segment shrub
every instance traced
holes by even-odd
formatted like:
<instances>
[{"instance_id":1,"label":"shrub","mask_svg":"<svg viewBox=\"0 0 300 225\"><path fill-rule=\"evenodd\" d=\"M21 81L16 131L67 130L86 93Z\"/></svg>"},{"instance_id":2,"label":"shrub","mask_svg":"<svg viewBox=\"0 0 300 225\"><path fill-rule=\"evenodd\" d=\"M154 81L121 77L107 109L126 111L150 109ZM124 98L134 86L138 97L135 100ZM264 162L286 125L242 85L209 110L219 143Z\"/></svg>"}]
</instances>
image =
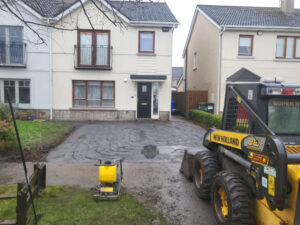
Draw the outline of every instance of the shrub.
<instances>
[{"instance_id":1,"label":"shrub","mask_svg":"<svg viewBox=\"0 0 300 225\"><path fill-rule=\"evenodd\" d=\"M199 110L190 110L189 113L189 119L190 119L201 124L202 125L207 128L215 127L216 128L221 128L222 124L222 116L216 115Z\"/></svg>"},{"instance_id":2,"label":"shrub","mask_svg":"<svg viewBox=\"0 0 300 225\"><path fill-rule=\"evenodd\" d=\"M10 115L8 114L9 110L6 104L0 103L0 151L4 149L12 147L15 143L14 138L12 119Z\"/></svg>"}]
</instances>

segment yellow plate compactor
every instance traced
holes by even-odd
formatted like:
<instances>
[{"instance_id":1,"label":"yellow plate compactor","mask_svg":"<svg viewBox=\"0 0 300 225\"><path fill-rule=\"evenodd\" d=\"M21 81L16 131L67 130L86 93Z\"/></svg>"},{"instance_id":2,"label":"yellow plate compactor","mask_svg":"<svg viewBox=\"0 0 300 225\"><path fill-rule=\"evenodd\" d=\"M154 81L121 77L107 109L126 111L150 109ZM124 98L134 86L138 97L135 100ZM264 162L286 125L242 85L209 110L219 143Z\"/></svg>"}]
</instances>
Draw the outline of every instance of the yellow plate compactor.
<instances>
[{"instance_id":1,"label":"yellow plate compactor","mask_svg":"<svg viewBox=\"0 0 300 225\"><path fill-rule=\"evenodd\" d=\"M95 201L112 200L118 200L120 196L121 180L122 182L123 177L122 164L122 160L115 160L111 161L107 160L103 163L102 160L99 160L99 164L97 164L99 171L99 183L93 196Z\"/></svg>"}]
</instances>

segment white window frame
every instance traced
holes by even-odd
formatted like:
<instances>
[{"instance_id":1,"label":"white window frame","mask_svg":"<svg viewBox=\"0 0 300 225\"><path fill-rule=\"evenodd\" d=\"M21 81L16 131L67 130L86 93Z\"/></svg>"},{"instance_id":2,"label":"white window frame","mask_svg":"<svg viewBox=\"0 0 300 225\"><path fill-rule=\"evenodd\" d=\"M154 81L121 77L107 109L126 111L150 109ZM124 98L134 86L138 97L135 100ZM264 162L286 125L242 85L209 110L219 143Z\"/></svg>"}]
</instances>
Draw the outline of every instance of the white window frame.
<instances>
[{"instance_id":1,"label":"white window frame","mask_svg":"<svg viewBox=\"0 0 300 225\"><path fill-rule=\"evenodd\" d=\"M194 52L194 59L193 70L197 70L198 66L198 53L196 52Z\"/></svg>"},{"instance_id":2,"label":"white window frame","mask_svg":"<svg viewBox=\"0 0 300 225\"><path fill-rule=\"evenodd\" d=\"M0 102L5 103L5 98L4 81L10 80L11 81L15 81L15 103L13 103L11 104L15 107L22 108L27 108L31 106L32 100L32 86L31 82L33 82L29 79L11 79L7 78L9 79L1 79L0 82ZM19 103L19 81L30 81L29 88L30 103Z\"/></svg>"}]
</instances>

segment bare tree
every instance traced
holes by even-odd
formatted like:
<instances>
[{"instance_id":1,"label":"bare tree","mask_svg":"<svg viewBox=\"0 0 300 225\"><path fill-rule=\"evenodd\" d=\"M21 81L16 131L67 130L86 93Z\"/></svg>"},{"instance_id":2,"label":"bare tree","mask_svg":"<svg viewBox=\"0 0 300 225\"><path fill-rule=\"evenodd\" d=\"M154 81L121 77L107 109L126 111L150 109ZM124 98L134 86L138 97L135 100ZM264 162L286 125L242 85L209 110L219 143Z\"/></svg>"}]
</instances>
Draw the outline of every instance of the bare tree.
<instances>
[{"instance_id":1,"label":"bare tree","mask_svg":"<svg viewBox=\"0 0 300 225\"><path fill-rule=\"evenodd\" d=\"M46 27L59 30L73 31L79 29L78 24L78 18L74 21L72 18L71 23L64 23L60 21L56 22L51 22L50 17L47 23L38 22L28 19L25 15L18 2L22 2L25 4L23 0L0 0L0 10L9 13L19 20L26 27L30 30L38 37L39 41L40 42L36 44L46 44L45 38L41 35L39 31L36 27ZM104 0L105 4L98 0L89 0L93 6L96 10L96 13L100 13L102 15L112 24L121 28L126 28L126 25L123 20L118 14L118 10L123 7L123 5L126 0L122 0L121 4L119 4L118 8L114 6L111 2L113 0ZM93 15L90 14L82 0L59 0L61 3L60 7L62 9L60 13L62 15L67 12L69 6L73 4L79 3L82 10L84 14L90 25L90 29L94 30L96 24L92 22ZM39 0L30 0L35 6L39 11L43 12L43 7ZM143 7L139 4L143 0L131 0L130 2L139 7ZM155 2L152 0L148 0L148 2ZM161 1L157 0L155 1Z\"/></svg>"}]
</instances>

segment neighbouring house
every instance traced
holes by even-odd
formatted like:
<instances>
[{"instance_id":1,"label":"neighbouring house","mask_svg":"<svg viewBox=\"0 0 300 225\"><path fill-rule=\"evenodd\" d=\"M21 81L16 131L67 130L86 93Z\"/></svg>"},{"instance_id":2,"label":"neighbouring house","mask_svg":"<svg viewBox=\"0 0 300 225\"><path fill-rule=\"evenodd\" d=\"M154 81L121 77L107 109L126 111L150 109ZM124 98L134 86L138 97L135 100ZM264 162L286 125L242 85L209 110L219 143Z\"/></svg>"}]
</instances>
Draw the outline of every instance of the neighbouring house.
<instances>
[{"instance_id":1,"label":"neighbouring house","mask_svg":"<svg viewBox=\"0 0 300 225\"><path fill-rule=\"evenodd\" d=\"M53 91L53 118L59 120L134 120L138 118L147 118L165 120L169 120L171 108L172 55L172 48L173 30L178 26L178 22L170 10L166 3L162 3L131 1L110 1L110 4L103 0L92 1L86 0L83 8L80 2L75 2L69 10L61 15L56 15L57 23L64 24L71 24L76 21L76 30L70 31L52 30ZM95 3L108 13L113 13L120 18L126 27L114 26L96 7ZM92 15L89 22L86 15ZM94 24L92 28L90 22Z\"/></svg>"},{"instance_id":2,"label":"neighbouring house","mask_svg":"<svg viewBox=\"0 0 300 225\"><path fill-rule=\"evenodd\" d=\"M172 67L172 90L177 92L181 92L183 91L181 83L182 83L183 77L184 67Z\"/></svg>"},{"instance_id":3,"label":"neighbouring house","mask_svg":"<svg viewBox=\"0 0 300 225\"><path fill-rule=\"evenodd\" d=\"M281 8L259 7L220 6L206 5L198 5L195 11L186 43L183 54L185 62L185 91L207 91L208 102L215 103L215 113L219 113L223 111L223 104L225 96L225 88L227 78L242 68L246 68L256 74L262 77L273 77L277 76L281 77L288 83L300 83L300 10L294 8L294 0L281 0Z\"/></svg>"},{"instance_id":4,"label":"neighbouring house","mask_svg":"<svg viewBox=\"0 0 300 225\"><path fill-rule=\"evenodd\" d=\"M33 31L26 26L15 16L7 10L0 10L0 96L0 102L8 103L8 97L4 89L8 89L13 105L17 110L19 115L27 116L32 115L41 118L49 119L51 104L51 92L50 75L51 71L50 64L50 49L48 28L41 26L36 26L32 23L32 28L39 31L40 36L44 39L45 44L40 44L41 40L37 37ZM18 5L18 11L13 12L19 15L21 14L24 19L34 23L47 25L45 21L41 17L41 16L29 9L27 5L20 1L12 3Z\"/></svg>"}]
</instances>

